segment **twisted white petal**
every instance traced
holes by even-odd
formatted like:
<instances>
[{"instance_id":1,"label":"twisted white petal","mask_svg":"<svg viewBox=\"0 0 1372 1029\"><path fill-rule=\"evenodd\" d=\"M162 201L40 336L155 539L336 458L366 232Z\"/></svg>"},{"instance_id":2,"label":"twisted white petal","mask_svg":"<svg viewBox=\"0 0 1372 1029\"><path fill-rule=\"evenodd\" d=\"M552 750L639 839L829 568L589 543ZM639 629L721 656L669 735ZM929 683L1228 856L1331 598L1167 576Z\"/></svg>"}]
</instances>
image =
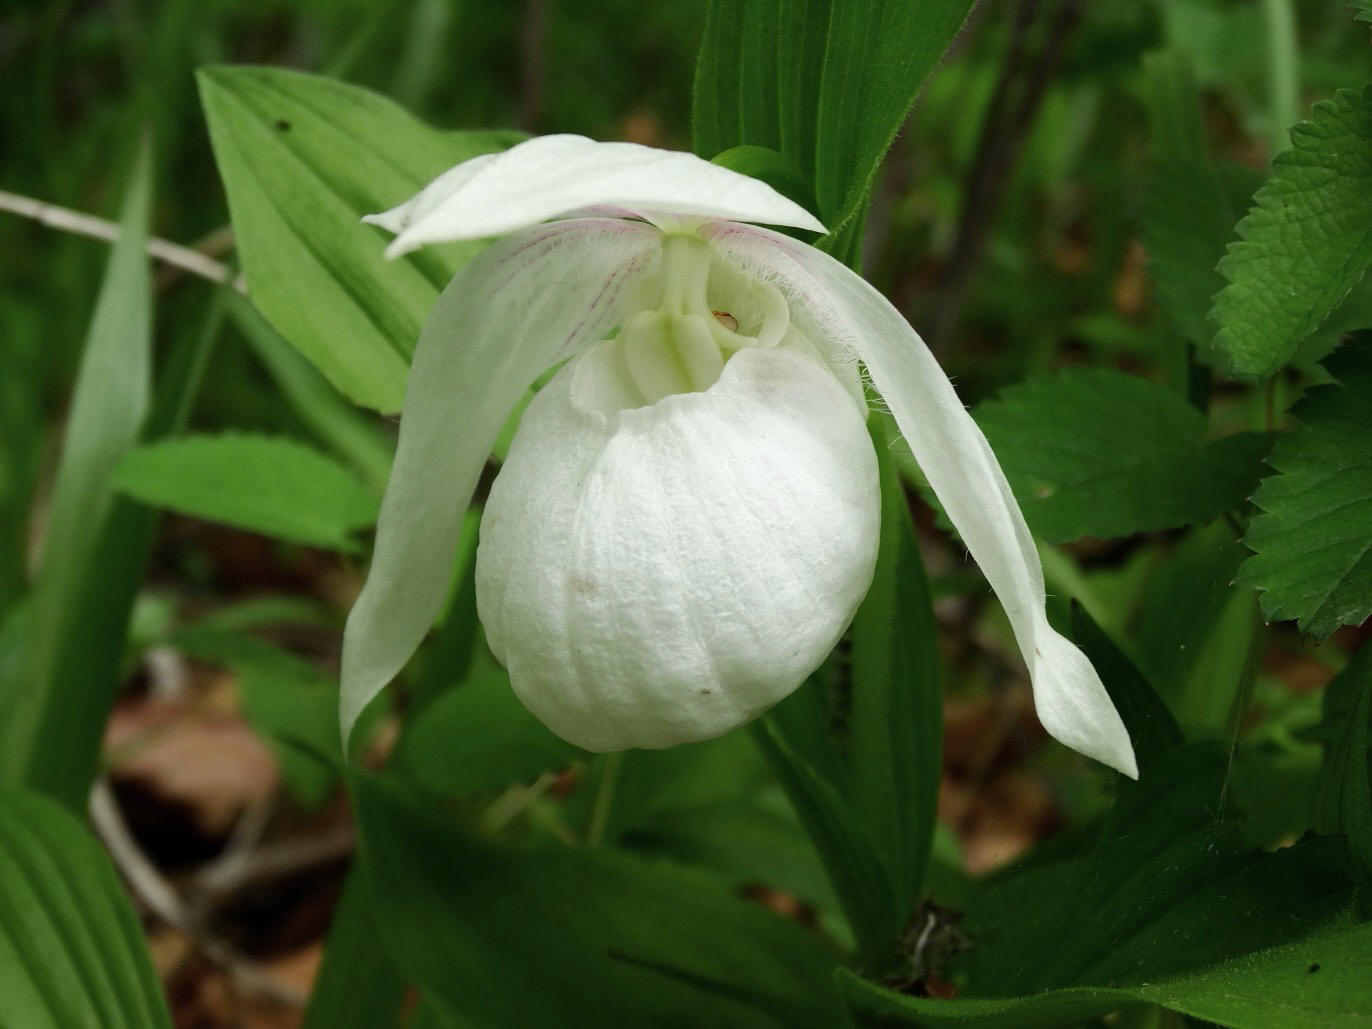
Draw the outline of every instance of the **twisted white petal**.
<instances>
[{"instance_id":1,"label":"twisted white petal","mask_svg":"<svg viewBox=\"0 0 1372 1029\"><path fill-rule=\"evenodd\" d=\"M766 229L723 224L706 231L720 252L778 285L793 302L793 312L811 339L851 346L862 359L935 493L1004 607L1030 672L1038 716L1046 731L1065 744L1136 779L1137 765L1127 731L1089 659L1047 623L1042 568L1024 518L990 447L927 347L894 307L860 276L824 253Z\"/></svg>"},{"instance_id":2,"label":"twisted white petal","mask_svg":"<svg viewBox=\"0 0 1372 1029\"><path fill-rule=\"evenodd\" d=\"M625 299L650 270L660 248L660 234L648 225L609 219L583 219L542 226L501 241L474 258L446 288L429 317L417 345L404 402L397 453L381 509L373 560L366 584L349 617L343 647L341 714L345 742L361 710L403 666L428 630L448 590L463 515L496 436L523 391L546 367L599 339L616 323Z\"/></svg>"},{"instance_id":3,"label":"twisted white petal","mask_svg":"<svg viewBox=\"0 0 1372 1029\"><path fill-rule=\"evenodd\" d=\"M733 356L708 391L673 394L653 404L608 416L578 402L576 366L567 366L532 401L485 508L477 567L477 606L492 649L507 667L518 696L552 731L589 750L656 748L717 736L751 719L794 690L834 647L871 583L879 530L876 464L862 409L819 360L784 349L746 348Z\"/></svg>"},{"instance_id":4,"label":"twisted white petal","mask_svg":"<svg viewBox=\"0 0 1372 1029\"><path fill-rule=\"evenodd\" d=\"M757 222L825 232L824 226L814 216L764 183L684 152L668 151L625 142L600 143L576 135L552 135L530 139L502 153L482 155L446 171L415 196L389 211L363 219L397 234L385 253L393 258L430 243L500 235L590 208L612 208L621 213L652 219L689 217Z\"/></svg>"}]
</instances>

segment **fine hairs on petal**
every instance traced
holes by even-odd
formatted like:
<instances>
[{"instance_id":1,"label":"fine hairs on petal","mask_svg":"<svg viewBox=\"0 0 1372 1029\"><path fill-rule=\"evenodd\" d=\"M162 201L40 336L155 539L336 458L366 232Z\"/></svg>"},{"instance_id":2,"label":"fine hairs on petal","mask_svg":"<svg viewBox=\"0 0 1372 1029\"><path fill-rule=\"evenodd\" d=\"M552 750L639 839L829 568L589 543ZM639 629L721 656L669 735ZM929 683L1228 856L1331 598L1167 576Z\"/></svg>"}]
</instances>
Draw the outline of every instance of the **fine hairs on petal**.
<instances>
[{"instance_id":1,"label":"fine hairs on petal","mask_svg":"<svg viewBox=\"0 0 1372 1029\"><path fill-rule=\"evenodd\" d=\"M598 143L576 135L554 135L532 138L501 153L480 156L446 171L415 196L367 221L398 232L387 249L387 256L399 256L426 244L499 235L593 208L611 208L653 221L662 216L671 219L732 219L795 227L822 233L825 228L812 214L765 183L684 152L663 150L632 143Z\"/></svg>"}]
</instances>

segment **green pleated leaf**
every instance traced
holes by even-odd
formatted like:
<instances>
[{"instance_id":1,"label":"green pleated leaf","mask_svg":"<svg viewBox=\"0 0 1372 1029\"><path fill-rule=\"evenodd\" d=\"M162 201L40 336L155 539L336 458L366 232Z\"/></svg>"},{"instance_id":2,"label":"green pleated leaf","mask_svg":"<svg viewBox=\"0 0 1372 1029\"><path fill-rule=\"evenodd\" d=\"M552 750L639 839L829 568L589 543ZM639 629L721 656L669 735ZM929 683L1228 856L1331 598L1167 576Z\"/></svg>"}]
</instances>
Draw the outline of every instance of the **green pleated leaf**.
<instances>
[{"instance_id":1,"label":"green pleated leaf","mask_svg":"<svg viewBox=\"0 0 1372 1029\"><path fill-rule=\"evenodd\" d=\"M696 152L707 158L742 145L765 147L782 154L809 178L818 207L817 214L833 235L828 245L838 245L844 230L863 207L878 166L932 68L948 46L972 7L970 0L930 0L918 4L895 0L820 0L804 3L775 0L715 0L710 4L695 79L693 120Z\"/></svg>"},{"instance_id":2,"label":"green pleated leaf","mask_svg":"<svg viewBox=\"0 0 1372 1029\"><path fill-rule=\"evenodd\" d=\"M1039 376L1003 391L997 399L981 404L974 414L995 451L1032 530L1047 542L1064 542L1087 536L1107 538L1207 522L1225 511L1241 507L1258 482L1269 439L1264 433L1242 433L1207 443L1205 420L1181 395L1150 381L1106 369L1070 369L1057 374Z\"/></svg>"},{"instance_id":3,"label":"green pleated leaf","mask_svg":"<svg viewBox=\"0 0 1372 1029\"><path fill-rule=\"evenodd\" d=\"M1029 1029L1072 1025L1142 1004L1157 1005L1220 1025L1259 1029L1284 1029L1293 1025L1339 1027L1372 1025L1372 1006L1366 985L1372 978L1372 924L1318 934L1298 942L1254 953L1165 981L1121 988L1097 987L1066 988L1008 998L957 998L945 1000L909 997L866 982L843 970L839 980L853 1009L864 1022L969 1029Z\"/></svg>"},{"instance_id":4,"label":"green pleated leaf","mask_svg":"<svg viewBox=\"0 0 1372 1029\"><path fill-rule=\"evenodd\" d=\"M1243 849L1239 841L1236 814L1228 802L1229 747L1192 743L1175 749L1135 783L1119 782L1114 807L1096 826L1061 837L1036 859L992 877L972 898L965 926L976 941L962 964L967 996L1012 996L1071 986L1133 986L1191 974L1234 957L1295 941L1334 924L1344 916L1353 897L1339 839L1310 837L1271 853Z\"/></svg>"},{"instance_id":5,"label":"green pleated leaf","mask_svg":"<svg viewBox=\"0 0 1372 1029\"><path fill-rule=\"evenodd\" d=\"M342 893L331 917L322 963L310 995L302 1029L331 1029L351 1025L373 1029L390 1029L401 1024L401 1014L406 988L405 979L387 955L379 937L370 897L361 868L355 864L349 871ZM411 1029L415 1029L416 1021L404 1023Z\"/></svg>"},{"instance_id":6,"label":"green pleated leaf","mask_svg":"<svg viewBox=\"0 0 1372 1029\"><path fill-rule=\"evenodd\" d=\"M29 791L0 786L0 1026L28 1029L154 1029L172 1024L139 927L108 857L77 819L53 801Z\"/></svg>"},{"instance_id":7,"label":"green pleated leaf","mask_svg":"<svg viewBox=\"0 0 1372 1029\"><path fill-rule=\"evenodd\" d=\"M64 754L48 771L41 771L57 733L64 748L74 736L98 735L106 714L102 657L111 653L98 645L108 637L121 647L127 609L120 610L115 583L93 579L94 566L112 556L99 545L118 505L111 483L112 470L137 438L150 409L152 306L149 263L145 251L151 196L151 153L146 145L141 148L124 197L119 238L112 247L83 348L47 518L39 573L29 602L22 656L0 685L0 779L18 780L65 795L75 806L83 801L89 785L83 775L93 762L93 753ZM112 605L83 606L94 590L117 595ZM139 549L118 533L109 541L130 554ZM74 676L68 663L74 654L82 654L82 667ZM90 718L88 730L69 728L72 718Z\"/></svg>"},{"instance_id":8,"label":"green pleated leaf","mask_svg":"<svg viewBox=\"0 0 1372 1029\"><path fill-rule=\"evenodd\" d=\"M288 439L227 432L216 436L191 436L135 448L122 459L114 475L114 484L123 492L146 503L281 539L344 550L357 549L352 533L374 524L380 501L351 471L310 447Z\"/></svg>"},{"instance_id":9,"label":"green pleated leaf","mask_svg":"<svg viewBox=\"0 0 1372 1029\"><path fill-rule=\"evenodd\" d=\"M479 243L451 244L388 263L382 255L387 236L359 219L399 204L455 163L511 145L519 136L509 132L442 132L425 125L391 101L373 92L333 80L280 69L223 66L201 69L197 75L216 160L227 191L236 239L252 301L280 333L303 352L344 394L361 404L388 412L399 410L409 361L423 319L454 272L481 247Z\"/></svg>"},{"instance_id":10,"label":"green pleated leaf","mask_svg":"<svg viewBox=\"0 0 1372 1029\"><path fill-rule=\"evenodd\" d=\"M1363 276L1372 258L1372 85L1360 91L1339 91L1333 100L1315 104L1310 119L1291 129L1292 147L1275 158L1273 178L1255 194L1253 207L1236 228L1241 241L1233 246L1218 267L1229 284L1216 296L1212 317L1219 327L1214 343L1236 374L1266 379L1284 366Z\"/></svg>"},{"instance_id":11,"label":"green pleated leaf","mask_svg":"<svg viewBox=\"0 0 1372 1029\"><path fill-rule=\"evenodd\" d=\"M1323 720L1333 731L1333 737L1327 745L1317 788L1316 829L1321 832L1340 835L1344 838L1348 869L1357 886L1360 914L1365 918L1372 917L1372 766L1369 762L1369 736L1372 719L1372 648L1364 645L1356 657L1325 690Z\"/></svg>"},{"instance_id":12,"label":"green pleated leaf","mask_svg":"<svg viewBox=\"0 0 1372 1029\"><path fill-rule=\"evenodd\" d=\"M1184 741L1180 729L1166 705L1142 674L1096 623L1080 604L1073 601L1071 612L1073 639L1086 654L1100 676L1129 733L1141 775L1150 775L1158 764L1170 759L1172 752Z\"/></svg>"},{"instance_id":13,"label":"green pleated leaf","mask_svg":"<svg viewBox=\"0 0 1372 1029\"><path fill-rule=\"evenodd\" d=\"M437 808L421 806L381 780L354 773L350 780L361 836L360 856L383 943L394 962L426 999L459 1024L539 1026L672 1024L688 1011L693 1024L776 1025L766 1012L769 1003L808 1013L809 1025L841 1025L843 1016L831 979L835 959L823 943L798 925L733 896L713 882L663 865L650 865L613 851L561 847L528 851L500 847L468 836L441 818ZM663 968L733 989L735 997L725 998L662 975Z\"/></svg>"},{"instance_id":14,"label":"green pleated leaf","mask_svg":"<svg viewBox=\"0 0 1372 1029\"><path fill-rule=\"evenodd\" d=\"M896 896L893 880L873 840L856 817L846 786L846 775L837 780L822 767L835 757L828 744L818 744L795 729L796 702L805 702L804 692L816 692L817 680L813 679L752 727L751 735L780 782L824 866L838 903L857 943L859 957L865 967L889 971L897 964L897 943L901 927L909 915L904 898Z\"/></svg>"},{"instance_id":15,"label":"green pleated leaf","mask_svg":"<svg viewBox=\"0 0 1372 1029\"><path fill-rule=\"evenodd\" d=\"M1324 367L1340 384L1312 388L1291 411L1302 426L1278 440L1269 462L1279 473L1265 479L1253 499L1264 513L1253 519L1243 542L1256 553L1241 566L1239 582L1262 590L1261 605L1267 619L1295 619L1302 631L1322 639L1341 625L1361 623L1372 611L1372 443L1368 412L1372 410L1372 334L1360 334L1356 343L1333 353Z\"/></svg>"},{"instance_id":16,"label":"green pleated leaf","mask_svg":"<svg viewBox=\"0 0 1372 1029\"><path fill-rule=\"evenodd\" d=\"M901 479L889 452L889 442L881 432L874 435L881 478L881 540L873 583L855 617L851 632L851 688L847 750L851 772L851 799L856 814L875 843L892 881L892 892L906 915L913 911L929 859L941 773L942 697L939 676L938 634L933 615L932 601Z\"/></svg>"}]
</instances>

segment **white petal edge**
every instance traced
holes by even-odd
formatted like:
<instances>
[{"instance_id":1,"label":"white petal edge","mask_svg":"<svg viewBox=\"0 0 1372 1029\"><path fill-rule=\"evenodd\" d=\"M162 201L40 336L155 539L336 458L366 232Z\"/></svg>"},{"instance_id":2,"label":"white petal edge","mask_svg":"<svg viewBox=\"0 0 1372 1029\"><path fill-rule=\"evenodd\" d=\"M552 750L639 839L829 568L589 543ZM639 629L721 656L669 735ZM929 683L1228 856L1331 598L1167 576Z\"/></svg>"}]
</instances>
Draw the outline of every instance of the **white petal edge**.
<instances>
[{"instance_id":1,"label":"white petal edge","mask_svg":"<svg viewBox=\"0 0 1372 1029\"><path fill-rule=\"evenodd\" d=\"M397 452L380 511L373 559L366 583L349 616L343 640L340 715L345 748L358 715L413 655L446 597L465 511L494 441L522 392L545 369L600 339L615 325L624 302L655 265L661 238L656 228L639 223L604 219L566 220L507 237L478 255L455 276L430 313L418 341L403 403Z\"/></svg>"},{"instance_id":2,"label":"white petal edge","mask_svg":"<svg viewBox=\"0 0 1372 1029\"><path fill-rule=\"evenodd\" d=\"M720 219L782 225L824 233L825 227L813 215L765 183L684 152L669 151L626 142L597 142L577 135L552 135L533 138L500 153L481 155L444 172L418 194L393 209L363 219L398 234L386 250L387 257L399 256L431 243L496 236L590 208L615 208L643 217Z\"/></svg>"},{"instance_id":3,"label":"white petal edge","mask_svg":"<svg viewBox=\"0 0 1372 1029\"><path fill-rule=\"evenodd\" d=\"M847 267L821 251L765 229L738 225L717 225L704 230L719 251L770 280L814 323L812 339L852 348L865 365L941 504L1003 605L1029 669L1038 716L1045 729L1060 742L1133 778L1139 777L1129 734L1091 663L1077 647L1050 627L1045 612L1046 596L1041 564L1022 514L992 450L929 349L901 315L876 289Z\"/></svg>"}]
</instances>

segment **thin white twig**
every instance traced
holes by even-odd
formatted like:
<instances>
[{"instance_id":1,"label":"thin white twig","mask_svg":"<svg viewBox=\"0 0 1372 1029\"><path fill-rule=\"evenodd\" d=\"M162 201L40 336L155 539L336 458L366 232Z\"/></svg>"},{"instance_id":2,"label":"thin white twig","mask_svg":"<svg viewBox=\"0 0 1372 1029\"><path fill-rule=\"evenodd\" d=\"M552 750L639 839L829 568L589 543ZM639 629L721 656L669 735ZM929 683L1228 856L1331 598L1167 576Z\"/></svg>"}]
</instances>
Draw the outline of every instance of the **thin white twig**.
<instances>
[{"instance_id":1,"label":"thin white twig","mask_svg":"<svg viewBox=\"0 0 1372 1029\"><path fill-rule=\"evenodd\" d=\"M0 209L32 219L48 227L109 242L117 240L121 231L118 223L7 191L0 190ZM241 274L235 277L231 268L198 251L158 237L150 237L147 242L146 251L157 259L218 284L230 283L240 292L246 293L246 285Z\"/></svg>"}]
</instances>

